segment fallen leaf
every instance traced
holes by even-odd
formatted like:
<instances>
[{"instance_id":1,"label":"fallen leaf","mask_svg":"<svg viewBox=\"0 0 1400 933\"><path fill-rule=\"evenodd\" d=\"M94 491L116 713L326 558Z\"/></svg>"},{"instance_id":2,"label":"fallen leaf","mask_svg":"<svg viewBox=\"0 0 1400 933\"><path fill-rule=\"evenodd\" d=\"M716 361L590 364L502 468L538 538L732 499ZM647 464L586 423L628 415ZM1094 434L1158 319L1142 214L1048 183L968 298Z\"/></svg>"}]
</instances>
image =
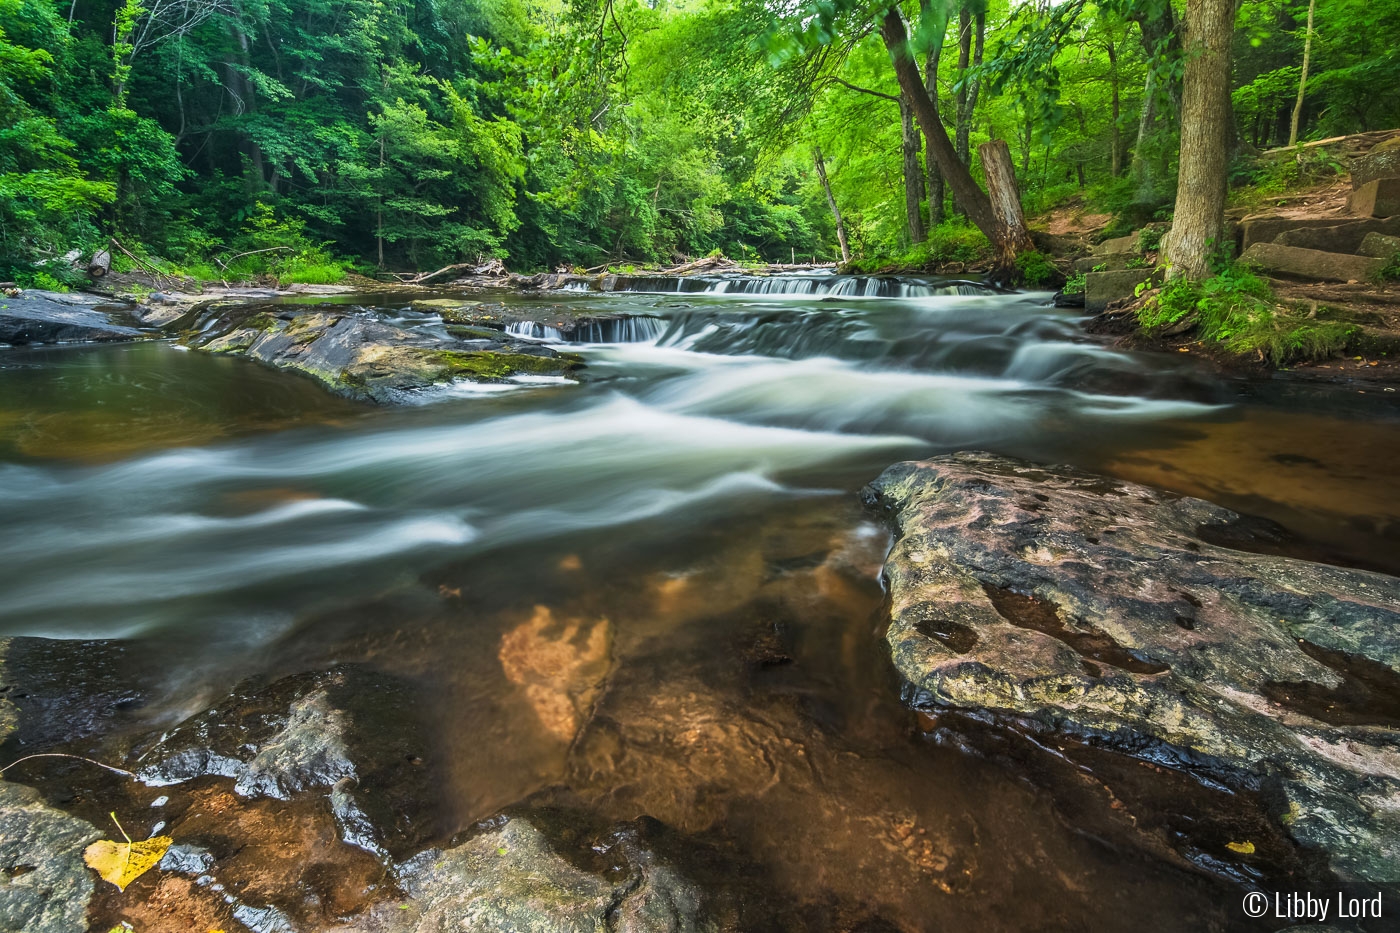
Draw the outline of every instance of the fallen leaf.
<instances>
[{"instance_id":1,"label":"fallen leaf","mask_svg":"<svg viewBox=\"0 0 1400 933\"><path fill-rule=\"evenodd\" d=\"M1227 843L1226 848L1239 854L1250 855L1255 853L1255 847L1253 843L1249 841L1243 842L1231 842Z\"/></svg>"},{"instance_id":2,"label":"fallen leaf","mask_svg":"<svg viewBox=\"0 0 1400 933\"><path fill-rule=\"evenodd\" d=\"M126 842L120 843L109 840L100 840L89 845L84 852L84 861L104 879L124 891L125 887L158 863L172 844L173 838L166 836L157 836L138 842L133 842L126 836ZM118 828L125 838L125 833L118 822Z\"/></svg>"}]
</instances>

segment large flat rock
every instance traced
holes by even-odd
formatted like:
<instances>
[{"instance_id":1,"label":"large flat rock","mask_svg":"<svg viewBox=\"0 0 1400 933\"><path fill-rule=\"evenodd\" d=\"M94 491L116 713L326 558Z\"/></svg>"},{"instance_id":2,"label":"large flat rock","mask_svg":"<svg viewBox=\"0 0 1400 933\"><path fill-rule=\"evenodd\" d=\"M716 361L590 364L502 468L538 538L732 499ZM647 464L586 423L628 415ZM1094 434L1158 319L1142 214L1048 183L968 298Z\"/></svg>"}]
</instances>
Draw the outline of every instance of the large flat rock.
<instances>
[{"instance_id":1,"label":"large flat rock","mask_svg":"<svg viewBox=\"0 0 1400 933\"><path fill-rule=\"evenodd\" d=\"M1400 845L1400 580L1388 576L1229 548L1212 542L1246 540L1249 521L1214 504L1060 467L1049 468L983 453L962 453L890 467L867 491L867 498L892 512L899 537L884 566L891 596L888 647L916 705L955 708L1098 744L1230 784L1275 795L1282 828L1301 844L1324 852L1341 879L1394 880Z\"/></svg>"},{"instance_id":2,"label":"large flat rock","mask_svg":"<svg viewBox=\"0 0 1400 933\"><path fill-rule=\"evenodd\" d=\"M143 332L118 319L126 317L121 306L110 304L94 296L28 291L17 297L0 299L0 343L15 345L43 343L133 340L143 336Z\"/></svg>"},{"instance_id":3,"label":"large flat rock","mask_svg":"<svg viewBox=\"0 0 1400 933\"><path fill-rule=\"evenodd\" d=\"M1274 243L1254 243L1240 257L1240 261L1277 275L1308 280L1339 282L1365 282L1375 277L1385 265L1384 260L1350 254L1303 248Z\"/></svg>"}]
</instances>

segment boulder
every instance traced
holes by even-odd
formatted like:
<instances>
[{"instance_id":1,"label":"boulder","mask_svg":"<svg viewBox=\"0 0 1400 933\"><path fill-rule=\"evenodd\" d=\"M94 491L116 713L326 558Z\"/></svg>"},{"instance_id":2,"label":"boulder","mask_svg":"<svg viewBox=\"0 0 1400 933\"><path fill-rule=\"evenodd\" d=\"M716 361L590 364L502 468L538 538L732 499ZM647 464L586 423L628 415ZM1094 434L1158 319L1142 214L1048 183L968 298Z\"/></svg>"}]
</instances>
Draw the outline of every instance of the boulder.
<instances>
[{"instance_id":1,"label":"boulder","mask_svg":"<svg viewBox=\"0 0 1400 933\"><path fill-rule=\"evenodd\" d=\"M1382 218L1400 214L1400 177L1388 177L1373 180L1358 188L1348 197L1348 212L1361 216Z\"/></svg>"},{"instance_id":2,"label":"boulder","mask_svg":"<svg viewBox=\"0 0 1400 933\"><path fill-rule=\"evenodd\" d=\"M1400 579L1241 549L1276 550L1278 530L1203 501L1061 467L1047 467L984 453L961 453L890 467L866 491L866 500L888 509L897 527L897 541L884 566L890 594L889 649L916 707L956 709L1113 749L1232 786L1272 794L1280 826L1299 843L1329 856L1331 869L1343 880L1391 881L1400 858L1400 638Z\"/></svg>"},{"instance_id":3,"label":"boulder","mask_svg":"<svg viewBox=\"0 0 1400 933\"><path fill-rule=\"evenodd\" d=\"M1241 255L1240 261L1276 275L1310 280L1339 282L1368 281L1378 274L1385 264L1383 260L1349 254L1302 248L1272 243L1254 243Z\"/></svg>"},{"instance_id":4,"label":"boulder","mask_svg":"<svg viewBox=\"0 0 1400 933\"><path fill-rule=\"evenodd\" d=\"M1320 242L1328 249L1339 252L1355 252L1365 235L1371 232L1378 232L1389 235L1400 235L1400 217L1359 219L1341 215L1303 216L1270 214L1258 214L1247 217L1241 223L1241 247L1246 250L1255 243L1275 242L1281 234L1299 235L1299 231L1325 228ZM1286 245L1304 245L1300 240Z\"/></svg>"},{"instance_id":5,"label":"boulder","mask_svg":"<svg viewBox=\"0 0 1400 933\"><path fill-rule=\"evenodd\" d=\"M1139 233L1135 232L1126 236L1107 239L1094 246L1091 251L1094 256L1107 256L1117 254L1133 254L1138 252Z\"/></svg>"},{"instance_id":6,"label":"boulder","mask_svg":"<svg viewBox=\"0 0 1400 933\"><path fill-rule=\"evenodd\" d=\"M1359 255L1388 260L1400 253L1400 237L1388 236L1377 233L1370 233L1364 239L1358 251Z\"/></svg>"},{"instance_id":7,"label":"boulder","mask_svg":"<svg viewBox=\"0 0 1400 933\"><path fill-rule=\"evenodd\" d=\"M256 307L237 306L207 309L204 321L196 318L189 344L194 349L249 357L272 366L307 374L339 394L379 402L405 401L424 388L454 381L499 382L565 374L582 365L577 357L562 355L536 343L511 338L497 330L495 339L441 337L429 330L412 330L387 323L371 312L332 306L306 309L282 306Z\"/></svg>"},{"instance_id":8,"label":"boulder","mask_svg":"<svg viewBox=\"0 0 1400 933\"><path fill-rule=\"evenodd\" d=\"M134 340L144 336L142 331L122 322L127 309L94 296L24 290L19 296L0 299L0 343L16 345L39 343L114 341Z\"/></svg>"},{"instance_id":9,"label":"boulder","mask_svg":"<svg viewBox=\"0 0 1400 933\"><path fill-rule=\"evenodd\" d=\"M1085 275L1085 310L1091 313L1097 313L1106 309L1111 302L1134 296L1138 285L1151 281L1160 281L1162 275L1156 269L1145 268L1089 273Z\"/></svg>"},{"instance_id":10,"label":"boulder","mask_svg":"<svg viewBox=\"0 0 1400 933\"><path fill-rule=\"evenodd\" d=\"M1400 177L1400 135L1384 141L1352 161L1350 168L1352 188L1358 190L1373 180L1384 178Z\"/></svg>"}]
</instances>

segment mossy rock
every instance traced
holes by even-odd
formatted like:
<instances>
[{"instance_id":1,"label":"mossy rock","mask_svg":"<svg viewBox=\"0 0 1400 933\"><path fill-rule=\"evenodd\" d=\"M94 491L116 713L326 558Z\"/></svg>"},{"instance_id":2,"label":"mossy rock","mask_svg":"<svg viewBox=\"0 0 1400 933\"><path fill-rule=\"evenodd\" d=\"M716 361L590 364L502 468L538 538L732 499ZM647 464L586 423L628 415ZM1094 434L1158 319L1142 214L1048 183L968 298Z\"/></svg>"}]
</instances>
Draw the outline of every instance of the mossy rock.
<instances>
[{"instance_id":1,"label":"mossy rock","mask_svg":"<svg viewBox=\"0 0 1400 933\"><path fill-rule=\"evenodd\" d=\"M577 369L581 366L581 359L574 355L546 356L518 353L487 351L462 351L444 350L434 354L433 359L445 368L451 376L487 380L502 379L519 374L559 374Z\"/></svg>"}]
</instances>

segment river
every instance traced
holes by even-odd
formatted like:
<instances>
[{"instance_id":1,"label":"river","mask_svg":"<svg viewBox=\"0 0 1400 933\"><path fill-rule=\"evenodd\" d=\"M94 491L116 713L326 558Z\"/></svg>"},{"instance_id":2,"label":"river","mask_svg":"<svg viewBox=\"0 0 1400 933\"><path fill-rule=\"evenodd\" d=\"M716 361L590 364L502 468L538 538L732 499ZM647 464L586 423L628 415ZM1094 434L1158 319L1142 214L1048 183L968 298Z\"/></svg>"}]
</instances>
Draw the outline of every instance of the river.
<instances>
[{"instance_id":1,"label":"river","mask_svg":"<svg viewBox=\"0 0 1400 933\"><path fill-rule=\"evenodd\" d=\"M817 919L862 905L897 926L989 930L1052 929L1207 929L1238 923L1233 882L1190 865L1190 830L1173 854L1148 843L1080 785L1079 768L994 730L923 723L907 712L880 642L885 528L860 508L858 490L892 462L953 450L980 449L1078 466L1204 498L1281 523L1310 555L1400 573L1400 406L1374 389L1223 380L1191 356L1111 351L1085 337L1077 314L1048 308L1048 294L1003 294L961 286L865 293L710 286L705 292L507 296L519 304L584 306L629 319L580 331L567 348L587 361L580 380L446 386L391 409L336 399L309 379L164 343L10 349L0 358L1 634L130 640L149 662L153 700L130 712L130 729L160 727L220 697L235 681L361 660L418 685L443 776L436 814L443 836L527 798L583 808L605 820L649 816L735 853L735 868ZM537 637L580 656L605 643L611 667L592 722L560 725L512 679L505 645ZM440 328L437 317L386 297L349 300L408 327ZM515 329L545 342L565 339L546 324ZM1231 805L1201 789L1202 811ZM573 633L540 622L571 620Z\"/></svg>"}]
</instances>

